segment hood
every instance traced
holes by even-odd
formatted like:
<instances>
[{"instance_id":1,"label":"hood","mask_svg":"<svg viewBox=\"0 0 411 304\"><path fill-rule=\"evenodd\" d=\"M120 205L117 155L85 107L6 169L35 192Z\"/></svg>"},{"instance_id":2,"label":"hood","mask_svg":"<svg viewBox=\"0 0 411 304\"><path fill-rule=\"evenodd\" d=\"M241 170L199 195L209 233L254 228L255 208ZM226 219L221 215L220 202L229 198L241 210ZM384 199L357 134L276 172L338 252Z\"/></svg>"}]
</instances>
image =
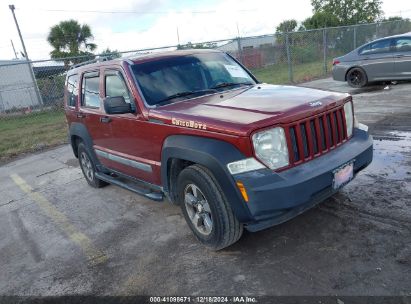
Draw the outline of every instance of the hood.
<instances>
[{"instance_id":1,"label":"hood","mask_svg":"<svg viewBox=\"0 0 411 304\"><path fill-rule=\"evenodd\" d=\"M247 136L254 130L277 124L287 123L311 116L342 104L349 95L345 94L300 87L261 84L255 86L223 92L182 101L152 109L149 113L149 118L163 121L164 123L190 127L195 127L200 124L202 129L204 124L207 130L217 132Z\"/></svg>"}]
</instances>

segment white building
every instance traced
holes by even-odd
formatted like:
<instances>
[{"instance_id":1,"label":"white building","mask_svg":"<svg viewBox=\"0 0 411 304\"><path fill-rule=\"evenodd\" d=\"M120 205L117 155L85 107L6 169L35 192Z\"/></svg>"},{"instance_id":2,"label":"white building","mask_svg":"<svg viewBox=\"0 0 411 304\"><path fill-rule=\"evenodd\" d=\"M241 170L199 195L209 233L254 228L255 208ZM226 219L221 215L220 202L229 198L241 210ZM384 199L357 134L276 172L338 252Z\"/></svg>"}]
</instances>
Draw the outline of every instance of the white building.
<instances>
[{"instance_id":1,"label":"white building","mask_svg":"<svg viewBox=\"0 0 411 304\"><path fill-rule=\"evenodd\" d=\"M27 108L40 105L41 101L37 96L36 91L37 87L33 80L31 66L24 60L4 60L0 62L0 113L9 110Z\"/></svg>"},{"instance_id":2,"label":"white building","mask_svg":"<svg viewBox=\"0 0 411 304\"><path fill-rule=\"evenodd\" d=\"M240 42L242 50L259 49L257 48L268 47L273 47L275 44L276 40L275 36L271 35L266 35L268 36L249 37L241 38ZM222 51L231 53L232 52L238 52L238 40L234 40L226 44L222 45L217 48L218 49Z\"/></svg>"}]
</instances>

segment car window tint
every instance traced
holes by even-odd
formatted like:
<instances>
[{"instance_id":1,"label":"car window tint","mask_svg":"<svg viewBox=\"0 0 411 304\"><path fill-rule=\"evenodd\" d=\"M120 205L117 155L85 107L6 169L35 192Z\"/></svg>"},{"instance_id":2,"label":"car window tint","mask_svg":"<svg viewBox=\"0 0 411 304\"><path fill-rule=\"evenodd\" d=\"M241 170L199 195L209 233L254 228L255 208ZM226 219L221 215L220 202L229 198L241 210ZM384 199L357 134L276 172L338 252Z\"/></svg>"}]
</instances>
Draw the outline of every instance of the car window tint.
<instances>
[{"instance_id":1,"label":"car window tint","mask_svg":"<svg viewBox=\"0 0 411 304\"><path fill-rule=\"evenodd\" d=\"M119 75L118 75L112 74L114 75L106 75L105 79L105 83L106 97L112 97L123 96L126 102L130 104L130 96L129 91L123 78Z\"/></svg>"},{"instance_id":2,"label":"car window tint","mask_svg":"<svg viewBox=\"0 0 411 304\"><path fill-rule=\"evenodd\" d=\"M209 90L219 84L226 83L254 83L254 81L247 72L230 57L226 54L217 52L213 53L193 54L148 61L143 63L139 63L132 66L133 72L141 89L146 101L150 105L155 105L168 97L181 92L192 92Z\"/></svg>"},{"instance_id":3,"label":"car window tint","mask_svg":"<svg viewBox=\"0 0 411 304\"><path fill-rule=\"evenodd\" d=\"M77 100L78 96L78 76L76 75L72 75L68 77L67 84L67 105L71 107L75 107L76 105Z\"/></svg>"},{"instance_id":4,"label":"car window tint","mask_svg":"<svg viewBox=\"0 0 411 304\"><path fill-rule=\"evenodd\" d=\"M390 51L391 41L390 39L385 39L387 40L382 40L370 43L361 49L360 52L361 55L365 55L372 54L389 52Z\"/></svg>"},{"instance_id":5,"label":"car window tint","mask_svg":"<svg viewBox=\"0 0 411 304\"><path fill-rule=\"evenodd\" d=\"M84 80L82 81L84 82L83 87L83 106L96 108L100 107L99 90L99 78L98 76L90 77L85 76Z\"/></svg>"},{"instance_id":6,"label":"car window tint","mask_svg":"<svg viewBox=\"0 0 411 304\"><path fill-rule=\"evenodd\" d=\"M223 62L213 62L209 61L211 62L205 62L205 64L207 67L208 71L210 74L212 81L214 81L220 79L230 79L230 75L228 71L224 68L224 66ZM230 64L229 62L225 64Z\"/></svg>"},{"instance_id":7,"label":"car window tint","mask_svg":"<svg viewBox=\"0 0 411 304\"><path fill-rule=\"evenodd\" d=\"M403 38L398 38L395 43L396 51L399 52L411 52L411 37L405 37Z\"/></svg>"}]
</instances>

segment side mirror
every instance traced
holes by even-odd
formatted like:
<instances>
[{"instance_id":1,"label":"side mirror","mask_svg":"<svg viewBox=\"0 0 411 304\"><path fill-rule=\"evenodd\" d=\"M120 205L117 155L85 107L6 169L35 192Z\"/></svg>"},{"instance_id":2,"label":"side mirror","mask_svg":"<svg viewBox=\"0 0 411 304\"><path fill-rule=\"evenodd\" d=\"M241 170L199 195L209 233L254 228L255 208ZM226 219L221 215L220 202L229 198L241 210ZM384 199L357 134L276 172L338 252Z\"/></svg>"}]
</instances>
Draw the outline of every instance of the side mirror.
<instances>
[{"instance_id":1,"label":"side mirror","mask_svg":"<svg viewBox=\"0 0 411 304\"><path fill-rule=\"evenodd\" d=\"M106 97L103 101L105 112L108 114L121 114L130 113L132 112L130 104L126 102L123 96L116 96L114 97Z\"/></svg>"}]
</instances>

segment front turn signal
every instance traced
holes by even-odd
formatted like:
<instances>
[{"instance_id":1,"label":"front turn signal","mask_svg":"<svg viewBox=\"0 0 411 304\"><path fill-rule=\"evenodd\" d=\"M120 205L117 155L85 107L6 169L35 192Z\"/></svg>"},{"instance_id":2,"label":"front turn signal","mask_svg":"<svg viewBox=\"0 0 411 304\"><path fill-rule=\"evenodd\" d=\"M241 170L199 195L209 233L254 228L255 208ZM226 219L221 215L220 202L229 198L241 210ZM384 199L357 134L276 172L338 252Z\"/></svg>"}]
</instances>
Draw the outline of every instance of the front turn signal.
<instances>
[{"instance_id":1,"label":"front turn signal","mask_svg":"<svg viewBox=\"0 0 411 304\"><path fill-rule=\"evenodd\" d=\"M248 203L249 199L246 189L244 185L241 181L237 181L236 184L241 193L244 200Z\"/></svg>"}]
</instances>

